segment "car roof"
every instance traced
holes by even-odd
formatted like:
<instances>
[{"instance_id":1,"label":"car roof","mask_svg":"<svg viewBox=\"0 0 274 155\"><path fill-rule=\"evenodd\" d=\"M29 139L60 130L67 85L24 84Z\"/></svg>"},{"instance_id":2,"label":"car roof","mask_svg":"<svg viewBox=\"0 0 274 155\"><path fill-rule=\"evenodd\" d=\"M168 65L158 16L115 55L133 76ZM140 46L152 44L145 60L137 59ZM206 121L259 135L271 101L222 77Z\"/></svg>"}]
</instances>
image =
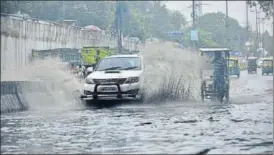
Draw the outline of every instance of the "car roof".
<instances>
[{"instance_id":1,"label":"car roof","mask_svg":"<svg viewBox=\"0 0 274 155\"><path fill-rule=\"evenodd\" d=\"M226 48L199 48L200 51L205 52L223 52L223 51L227 52L232 51L230 49Z\"/></svg>"},{"instance_id":2,"label":"car roof","mask_svg":"<svg viewBox=\"0 0 274 155\"><path fill-rule=\"evenodd\" d=\"M238 58L231 58L230 56L229 60L238 60Z\"/></svg>"},{"instance_id":3,"label":"car roof","mask_svg":"<svg viewBox=\"0 0 274 155\"><path fill-rule=\"evenodd\" d=\"M119 55L113 55L105 57L106 58L119 58L126 57L130 57L134 58L135 56L135 58L140 57L139 55L135 54L121 54Z\"/></svg>"},{"instance_id":4,"label":"car roof","mask_svg":"<svg viewBox=\"0 0 274 155\"><path fill-rule=\"evenodd\" d=\"M259 59L256 57L248 57L248 59Z\"/></svg>"},{"instance_id":5,"label":"car roof","mask_svg":"<svg viewBox=\"0 0 274 155\"><path fill-rule=\"evenodd\" d=\"M262 60L273 60L273 58L265 58Z\"/></svg>"}]
</instances>

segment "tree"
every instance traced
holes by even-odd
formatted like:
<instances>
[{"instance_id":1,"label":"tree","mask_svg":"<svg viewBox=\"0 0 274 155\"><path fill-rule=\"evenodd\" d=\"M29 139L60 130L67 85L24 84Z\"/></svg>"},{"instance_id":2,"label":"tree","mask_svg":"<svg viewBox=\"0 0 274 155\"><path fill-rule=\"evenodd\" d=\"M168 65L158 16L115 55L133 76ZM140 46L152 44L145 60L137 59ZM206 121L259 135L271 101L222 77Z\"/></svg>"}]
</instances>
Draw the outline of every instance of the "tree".
<instances>
[{"instance_id":1,"label":"tree","mask_svg":"<svg viewBox=\"0 0 274 155\"><path fill-rule=\"evenodd\" d=\"M272 0L270 1L264 1L260 0L254 1L255 0L251 1L248 1L248 2L250 6L250 7L254 7L259 5L263 12L265 12L266 16L267 18L268 16L268 18L273 16L273 2Z\"/></svg>"},{"instance_id":2,"label":"tree","mask_svg":"<svg viewBox=\"0 0 274 155\"><path fill-rule=\"evenodd\" d=\"M274 50L273 41L273 36L269 36L271 35L266 31L262 34L263 39L264 47L267 52L268 50L268 54L271 55L273 50Z\"/></svg>"},{"instance_id":3,"label":"tree","mask_svg":"<svg viewBox=\"0 0 274 155\"><path fill-rule=\"evenodd\" d=\"M197 29L199 33L199 46L208 47L229 47L233 49L243 51L245 46L244 46L247 39L247 33L244 28L243 28L239 25L238 21L234 19L229 17L228 20L228 25L227 34L226 32L225 21L226 17L224 13L219 12L217 13L208 13L202 16L197 19ZM186 34L190 34L190 28L189 28L186 33ZM186 38L184 39L190 40L190 37ZM186 41L184 42L188 42L190 41ZM191 44L188 45L192 46Z\"/></svg>"}]
</instances>

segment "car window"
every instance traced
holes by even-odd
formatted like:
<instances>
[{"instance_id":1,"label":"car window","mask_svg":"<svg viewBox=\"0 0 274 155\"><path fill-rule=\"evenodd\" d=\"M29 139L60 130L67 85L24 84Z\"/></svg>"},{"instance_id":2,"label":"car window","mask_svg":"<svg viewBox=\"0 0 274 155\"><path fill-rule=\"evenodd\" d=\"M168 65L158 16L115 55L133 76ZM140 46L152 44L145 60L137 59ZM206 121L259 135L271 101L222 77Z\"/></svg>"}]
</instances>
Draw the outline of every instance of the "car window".
<instances>
[{"instance_id":1,"label":"car window","mask_svg":"<svg viewBox=\"0 0 274 155\"><path fill-rule=\"evenodd\" d=\"M268 66L272 66L272 63L274 62L270 61L265 61L264 60L263 65Z\"/></svg>"},{"instance_id":2,"label":"car window","mask_svg":"<svg viewBox=\"0 0 274 155\"><path fill-rule=\"evenodd\" d=\"M235 61L231 60L229 60L229 64L230 66L234 66L235 65Z\"/></svg>"},{"instance_id":3,"label":"car window","mask_svg":"<svg viewBox=\"0 0 274 155\"><path fill-rule=\"evenodd\" d=\"M117 69L121 69L125 68L134 67L131 69L136 70L140 70L141 68L141 62L139 57L113 57L111 58L106 58L99 62L95 70L95 71L99 71L111 68Z\"/></svg>"}]
</instances>

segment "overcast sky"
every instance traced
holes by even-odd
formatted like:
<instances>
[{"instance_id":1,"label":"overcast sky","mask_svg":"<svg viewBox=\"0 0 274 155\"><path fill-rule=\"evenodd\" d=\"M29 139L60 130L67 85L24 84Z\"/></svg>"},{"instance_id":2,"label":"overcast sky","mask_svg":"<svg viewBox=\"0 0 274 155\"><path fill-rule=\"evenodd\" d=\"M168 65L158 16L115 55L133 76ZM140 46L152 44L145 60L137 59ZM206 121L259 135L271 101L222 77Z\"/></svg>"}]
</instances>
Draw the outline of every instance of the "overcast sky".
<instances>
[{"instance_id":1,"label":"overcast sky","mask_svg":"<svg viewBox=\"0 0 274 155\"><path fill-rule=\"evenodd\" d=\"M240 25L246 27L246 2L244 1L228 1L228 11L229 17L231 17L237 19ZM184 14L187 19L187 21L191 21L190 13L192 12L192 8L187 8L192 5L192 1L165 1L167 8L180 11ZM204 1L201 3L206 4L202 6L202 8L203 14L213 12L221 12L225 13L225 7L226 9L225 3L227 2L223 1ZM254 31L256 27L256 23L255 12L251 12L250 8L249 15L249 23ZM265 24L264 28L273 35L272 21L273 19L272 17L271 21L266 21ZM263 12L260 14L261 18L265 16ZM262 27L261 25L261 29L262 31Z\"/></svg>"}]
</instances>

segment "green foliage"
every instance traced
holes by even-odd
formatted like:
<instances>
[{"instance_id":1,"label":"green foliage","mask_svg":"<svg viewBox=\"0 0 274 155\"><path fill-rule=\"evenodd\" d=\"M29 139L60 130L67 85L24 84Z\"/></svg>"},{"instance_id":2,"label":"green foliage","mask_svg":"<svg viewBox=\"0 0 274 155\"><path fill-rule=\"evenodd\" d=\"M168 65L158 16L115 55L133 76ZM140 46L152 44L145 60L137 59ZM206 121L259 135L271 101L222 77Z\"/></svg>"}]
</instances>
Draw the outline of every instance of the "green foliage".
<instances>
[{"instance_id":1,"label":"green foliage","mask_svg":"<svg viewBox=\"0 0 274 155\"><path fill-rule=\"evenodd\" d=\"M264 41L264 47L266 50L267 51L268 51L269 56L272 55L273 50L274 52L273 38L268 32L264 32L266 33L263 33L262 38Z\"/></svg>"},{"instance_id":2,"label":"green foliage","mask_svg":"<svg viewBox=\"0 0 274 155\"><path fill-rule=\"evenodd\" d=\"M199 45L202 47L228 47L237 50L244 50L244 46L247 39L247 34L246 30L239 25L238 21L234 19L229 17L227 23L228 21L227 33L226 31L225 22L226 18L225 14L219 12L217 13L208 13L204 15L197 19L197 29L199 33ZM190 40L189 34L191 29L189 28L190 29L186 32L187 36L186 40Z\"/></svg>"},{"instance_id":3,"label":"green foliage","mask_svg":"<svg viewBox=\"0 0 274 155\"><path fill-rule=\"evenodd\" d=\"M262 11L265 12L266 16L266 17L270 18L268 17L273 17L273 1L271 0L266 1L258 0L254 1L256 0L251 0L253 1L248 1L249 5L251 8L254 7L259 6Z\"/></svg>"},{"instance_id":4,"label":"green foliage","mask_svg":"<svg viewBox=\"0 0 274 155\"><path fill-rule=\"evenodd\" d=\"M19 11L28 14L32 17L41 19L42 20L49 20L56 21L66 19L77 20L77 24L80 26L94 25L108 32L115 33L115 25L116 1L1 1L1 12L6 13L16 13ZM167 9L162 1L122 1L121 4L122 8L123 30L124 37L137 37L142 41L148 38L157 38L161 40L171 40L179 42L183 41L184 46L191 47L193 43L190 40L190 32L191 28L184 28L183 30L185 35L184 38L176 37L170 37L166 34L170 31L180 31L182 26L186 25L185 17L178 11L171 11ZM228 28L226 33L225 24L225 15L222 13L208 13L197 19L197 27L199 34L199 40L196 44L201 47L223 47L227 46L240 51L245 50L245 45L248 35L254 40L255 37L253 33L248 34L246 30L240 26L236 20L232 18L228 18ZM273 2L271 1L253 1L249 1L250 6L259 5L266 12L269 17L272 12L273 14ZM272 37L265 34L265 42L272 41ZM268 51L273 49L271 43L265 43ZM251 46L253 51L255 47Z\"/></svg>"}]
</instances>

